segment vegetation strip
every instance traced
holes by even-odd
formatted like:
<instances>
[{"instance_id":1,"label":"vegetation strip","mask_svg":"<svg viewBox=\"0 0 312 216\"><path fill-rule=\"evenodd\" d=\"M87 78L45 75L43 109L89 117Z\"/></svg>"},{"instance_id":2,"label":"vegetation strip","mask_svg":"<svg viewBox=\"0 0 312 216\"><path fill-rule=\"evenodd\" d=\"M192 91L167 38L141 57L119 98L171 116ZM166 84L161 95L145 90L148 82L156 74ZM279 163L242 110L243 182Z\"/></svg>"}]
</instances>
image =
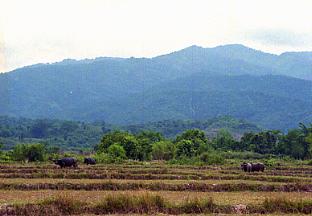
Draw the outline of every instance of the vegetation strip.
<instances>
[{"instance_id":1,"label":"vegetation strip","mask_svg":"<svg viewBox=\"0 0 312 216\"><path fill-rule=\"evenodd\" d=\"M17 190L80 190L145 190L159 191L161 190L174 191L186 191L219 192L242 191L264 191L268 192L271 191L294 192L312 192L312 184L285 184L281 185L267 184L247 184L243 183L233 184L213 184L197 183L193 182L184 184L170 184L157 182L145 183L139 183L134 182L128 183L113 182L107 181L109 182L97 183L75 183L77 184L69 183L47 183L27 184L5 183L0 183L0 189L8 190L12 189Z\"/></svg>"},{"instance_id":2,"label":"vegetation strip","mask_svg":"<svg viewBox=\"0 0 312 216\"><path fill-rule=\"evenodd\" d=\"M78 179L119 179L142 180L157 180L155 179L164 180L219 180L251 180L255 181L278 182L282 182L287 183L291 182L294 183L298 183L303 182L312 183L312 179L305 177L289 177L285 176L249 175L239 174L241 175L219 175L215 174L205 175L203 174L175 175L174 172L171 174L141 174L119 173L113 173L79 172L81 173L73 172L46 172L20 173L12 173L0 174L0 178L30 178L28 179L37 178L55 178Z\"/></svg>"},{"instance_id":3,"label":"vegetation strip","mask_svg":"<svg viewBox=\"0 0 312 216\"><path fill-rule=\"evenodd\" d=\"M240 214L259 213L263 214L268 213L291 213L312 214L312 200L302 201L292 201L284 199L266 199L262 204L256 205L217 205L211 198L203 199L190 199L177 204L171 202L158 195L153 195L146 193L148 194L134 196L126 195L110 195L104 198L100 201L94 204L89 203L76 200L71 197L62 196L57 198L47 199L37 203L6 205L1 206L0 211L0 215L21 215L26 216L49 215L53 216L60 215L91 214L128 214L132 213L143 214L154 214L158 213L173 214L182 214L217 213L231 213Z\"/></svg>"}]
</instances>

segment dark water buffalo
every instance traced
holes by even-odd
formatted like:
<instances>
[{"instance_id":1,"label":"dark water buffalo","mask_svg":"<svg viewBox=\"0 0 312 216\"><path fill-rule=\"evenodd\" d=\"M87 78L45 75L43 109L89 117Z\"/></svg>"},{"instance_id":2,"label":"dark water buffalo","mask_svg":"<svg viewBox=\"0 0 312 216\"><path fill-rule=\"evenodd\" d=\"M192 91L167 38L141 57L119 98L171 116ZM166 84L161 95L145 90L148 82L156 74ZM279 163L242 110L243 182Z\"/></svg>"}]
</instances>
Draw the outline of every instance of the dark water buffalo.
<instances>
[{"instance_id":1,"label":"dark water buffalo","mask_svg":"<svg viewBox=\"0 0 312 216\"><path fill-rule=\"evenodd\" d=\"M253 163L251 164L252 166L252 172L256 171L259 172L259 171L264 172L265 167L263 163Z\"/></svg>"},{"instance_id":2,"label":"dark water buffalo","mask_svg":"<svg viewBox=\"0 0 312 216\"><path fill-rule=\"evenodd\" d=\"M247 163L245 162L241 164L241 169L246 172L255 172L255 171L259 172L259 171L263 172L265 168L264 164L260 163Z\"/></svg>"},{"instance_id":3,"label":"dark water buffalo","mask_svg":"<svg viewBox=\"0 0 312 216\"><path fill-rule=\"evenodd\" d=\"M241 164L241 169L246 172L251 172L252 170L252 164L250 163L243 162L245 163Z\"/></svg>"},{"instance_id":4,"label":"dark water buffalo","mask_svg":"<svg viewBox=\"0 0 312 216\"><path fill-rule=\"evenodd\" d=\"M60 166L61 168L66 167L74 167L76 168L78 166L77 161L75 158L61 158L63 159L54 160L54 162L55 164Z\"/></svg>"},{"instance_id":5,"label":"dark water buffalo","mask_svg":"<svg viewBox=\"0 0 312 216\"><path fill-rule=\"evenodd\" d=\"M90 164L91 165L95 165L96 164L96 160L93 158L84 158L84 163L88 165Z\"/></svg>"}]
</instances>

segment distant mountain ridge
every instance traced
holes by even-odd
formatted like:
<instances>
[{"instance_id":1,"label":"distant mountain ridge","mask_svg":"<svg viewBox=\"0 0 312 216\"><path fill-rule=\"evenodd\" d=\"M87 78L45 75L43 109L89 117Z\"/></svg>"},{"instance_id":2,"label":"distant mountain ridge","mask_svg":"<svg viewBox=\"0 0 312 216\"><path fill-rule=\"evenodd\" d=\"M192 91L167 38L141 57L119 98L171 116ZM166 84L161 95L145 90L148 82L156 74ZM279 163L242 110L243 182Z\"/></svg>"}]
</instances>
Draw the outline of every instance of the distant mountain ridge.
<instances>
[{"instance_id":1,"label":"distant mountain ridge","mask_svg":"<svg viewBox=\"0 0 312 216\"><path fill-rule=\"evenodd\" d=\"M193 46L168 54L152 58L119 58L103 57L78 61L69 59L53 64L39 64L22 68L0 75L0 115L19 116L33 118L49 118L90 121L104 121L114 124L140 124L152 121L158 121L169 119L201 120L226 115L254 122L266 128L286 129L297 126L298 122L307 122L312 121L312 52L290 52L277 55L262 52L237 44L207 48Z\"/></svg>"}]
</instances>

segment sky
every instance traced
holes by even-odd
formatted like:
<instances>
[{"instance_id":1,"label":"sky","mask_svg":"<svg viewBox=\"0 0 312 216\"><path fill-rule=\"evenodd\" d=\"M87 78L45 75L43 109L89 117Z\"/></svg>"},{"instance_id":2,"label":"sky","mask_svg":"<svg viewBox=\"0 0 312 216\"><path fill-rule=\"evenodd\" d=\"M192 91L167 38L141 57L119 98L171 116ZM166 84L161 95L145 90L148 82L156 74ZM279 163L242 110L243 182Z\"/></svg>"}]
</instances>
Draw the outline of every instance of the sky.
<instances>
[{"instance_id":1,"label":"sky","mask_svg":"<svg viewBox=\"0 0 312 216\"><path fill-rule=\"evenodd\" d=\"M0 0L0 72L7 72L19 67L39 63L48 63L60 61L69 58L78 59L93 58L101 56L136 57L151 57L175 51L193 45L205 47L212 47L220 45L238 43L267 52L279 54L286 51L312 51L312 0L306 0L26 0Z\"/></svg>"}]
</instances>

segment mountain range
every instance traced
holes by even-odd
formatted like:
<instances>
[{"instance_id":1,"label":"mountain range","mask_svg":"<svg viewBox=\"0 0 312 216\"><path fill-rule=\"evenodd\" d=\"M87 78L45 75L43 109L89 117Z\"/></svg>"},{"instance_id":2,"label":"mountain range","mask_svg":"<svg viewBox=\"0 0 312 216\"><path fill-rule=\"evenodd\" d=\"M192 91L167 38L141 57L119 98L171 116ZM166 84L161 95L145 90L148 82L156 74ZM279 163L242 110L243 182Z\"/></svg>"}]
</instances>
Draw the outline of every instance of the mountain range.
<instances>
[{"instance_id":1,"label":"mountain range","mask_svg":"<svg viewBox=\"0 0 312 216\"><path fill-rule=\"evenodd\" d=\"M300 122L312 122L312 52L289 52L278 55L266 53L237 44L207 48L192 46L172 53L151 58L120 58L102 57L94 59L76 60L68 59L61 62L50 64L38 64L24 67L0 75L0 115L33 118L45 118L90 121L104 121L112 124L125 125L138 124L166 120L203 120L225 115L247 120L264 128L278 129L285 130L296 126Z\"/></svg>"}]
</instances>

